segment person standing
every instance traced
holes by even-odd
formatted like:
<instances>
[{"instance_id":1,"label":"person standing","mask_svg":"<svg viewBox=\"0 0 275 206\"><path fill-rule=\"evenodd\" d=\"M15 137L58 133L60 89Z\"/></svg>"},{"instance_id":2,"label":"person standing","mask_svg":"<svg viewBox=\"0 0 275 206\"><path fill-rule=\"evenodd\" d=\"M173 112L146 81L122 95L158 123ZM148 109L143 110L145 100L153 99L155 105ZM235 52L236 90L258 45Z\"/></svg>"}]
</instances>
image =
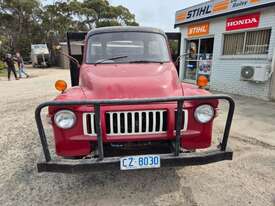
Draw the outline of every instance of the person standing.
<instances>
[{"instance_id":1,"label":"person standing","mask_svg":"<svg viewBox=\"0 0 275 206\"><path fill-rule=\"evenodd\" d=\"M10 76L12 71L14 75L14 76L16 80L20 80L19 79L17 76L14 64L14 62L13 58L11 54L7 54L4 61L7 65L8 73L8 79L10 82Z\"/></svg>"},{"instance_id":2,"label":"person standing","mask_svg":"<svg viewBox=\"0 0 275 206\"><path fill-rule=\"evenodd\" d=\"M16 54L16 60L18 65L19 73L19 78L22 78L23 73L26 77L27 78L29 78L29 76L25 71L25 67L23 59L20 53L18 51Z\"/></svg>"}]
</instances>

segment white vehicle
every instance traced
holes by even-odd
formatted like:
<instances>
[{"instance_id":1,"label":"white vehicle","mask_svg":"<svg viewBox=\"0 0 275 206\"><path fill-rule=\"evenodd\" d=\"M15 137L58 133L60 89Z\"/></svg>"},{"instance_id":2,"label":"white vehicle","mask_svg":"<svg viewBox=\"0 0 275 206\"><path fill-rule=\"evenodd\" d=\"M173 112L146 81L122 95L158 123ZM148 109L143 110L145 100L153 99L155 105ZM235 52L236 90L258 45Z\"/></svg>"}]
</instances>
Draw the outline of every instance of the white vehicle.
<instances>
[{"instance_id":1,"label":"white vehicle","mask_svg":"<svg viewBox=\"0 0 275 206\"><path fill-rule=\"evenodd\" d=\"M31 45L31 54L32 66L35 67L49 67L50 65L50 54L48 48L46 44L35 44Z\"/></svg>"}]
</instances>

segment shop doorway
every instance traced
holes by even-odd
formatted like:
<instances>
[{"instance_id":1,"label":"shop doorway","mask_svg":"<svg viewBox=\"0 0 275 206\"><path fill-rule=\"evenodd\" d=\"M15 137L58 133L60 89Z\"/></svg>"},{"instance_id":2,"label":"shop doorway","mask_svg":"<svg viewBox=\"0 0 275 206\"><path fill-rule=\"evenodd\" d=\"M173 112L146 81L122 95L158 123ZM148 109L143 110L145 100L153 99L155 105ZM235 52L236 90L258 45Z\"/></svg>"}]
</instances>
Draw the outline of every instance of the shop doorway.
<instances>
[{"instance_id":1,"label":"shop doorway","mask_svg":"<svg viewBox=\"0 0 275 206\"><path fill-rule=\"evenodd\" d=\"M179 75L179 63L175 61L178 59L178 58L180 54L181 40L181 33L177 32L170 32L166 33L166 34L168 38L168 41L170 48L172 59L175 64L178 73Z\"/></svg>"},{"instance_id":2,"label":"shop doorway","mask_svg":"<svg viewBox=\"0 0 275 206\"><path fill-rule=\"evenodd\" d=\"M184 80L190 82L194 83L196 82L198 77L202 75L206 76L209 82L210 82L210 78L212 65L213 52L214 38L202 38L198 39L186 40L186 55L184 65Z\"/></svg>"}]
</instances>

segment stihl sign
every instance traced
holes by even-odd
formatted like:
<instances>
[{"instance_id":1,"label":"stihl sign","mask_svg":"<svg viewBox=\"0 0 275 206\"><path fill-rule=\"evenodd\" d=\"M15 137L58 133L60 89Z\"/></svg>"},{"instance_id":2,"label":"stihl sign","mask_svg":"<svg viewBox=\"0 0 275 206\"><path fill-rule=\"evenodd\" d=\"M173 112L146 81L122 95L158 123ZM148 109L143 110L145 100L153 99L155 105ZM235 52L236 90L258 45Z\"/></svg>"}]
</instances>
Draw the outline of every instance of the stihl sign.
<instances>
[{"instance_id":1,"label":"stihl sign","mask_svg":"<svg viewBox=\"0 0 275 206\"><path fill-rule=\"evenodd\" d=\"M189 37L198 36L208 35L209 33L209 22L205 22L207 23L196 24L194 25L190 25L188 28L188 35Z\"/></svg>"},{"instance_id":2,"label":"stihl sign","mask_svg":"<svg viewBox=\"0 0 275 206\"><path fill-rule=\"evenodd\" d=\"M254 28L259 26L260 17L260 13L253 13L253 14L241 16L230 18L227 19L226 24L226 31L236 30L250 28Z\"/></svg>"}]
</instances>

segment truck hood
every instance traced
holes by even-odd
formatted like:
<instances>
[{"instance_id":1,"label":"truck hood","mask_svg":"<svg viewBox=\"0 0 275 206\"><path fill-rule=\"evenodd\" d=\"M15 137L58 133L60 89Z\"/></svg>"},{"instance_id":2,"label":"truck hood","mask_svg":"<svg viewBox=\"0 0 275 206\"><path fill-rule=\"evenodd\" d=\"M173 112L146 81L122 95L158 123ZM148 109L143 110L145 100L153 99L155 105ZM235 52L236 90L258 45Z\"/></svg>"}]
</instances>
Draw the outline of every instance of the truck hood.
<instances>
[{"instance_id":1,"label":"truck hood","mask_svg":"<svg viewBox=\"0 0 275 206\"><path fill-rule=\"evenodd\" d=\"M114 99L137 98L151 98L156 97L179 96L183 95L181 85L178 78L176 70L173 63L149 63L145 64L108 64L88 65L82 65L80 72L80 85L87 99Z\"/></svg>"}]
</instances>

